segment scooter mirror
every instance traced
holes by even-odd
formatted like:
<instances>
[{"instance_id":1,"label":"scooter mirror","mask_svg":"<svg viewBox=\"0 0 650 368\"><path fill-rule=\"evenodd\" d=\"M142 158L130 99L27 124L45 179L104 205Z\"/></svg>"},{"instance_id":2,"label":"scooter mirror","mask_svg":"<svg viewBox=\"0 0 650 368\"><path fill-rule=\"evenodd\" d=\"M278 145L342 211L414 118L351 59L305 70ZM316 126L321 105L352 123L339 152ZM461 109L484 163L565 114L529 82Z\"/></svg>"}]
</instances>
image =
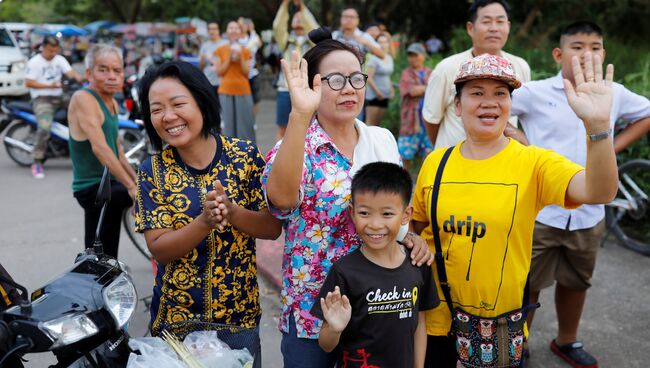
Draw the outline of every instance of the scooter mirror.
<instances>
[{"instance_id":1,"label":"scooter mirror","mask_svg":"<svg viewBox=\"0 0 650 368\"><path fill-rule=\"evenodd\" d=\"M104 167L102 178L100 184L98 188L97 195L95 200L95 204L102 206L99 219L96 230L95 235L95 239L93 245L94 254L99 255L103 254L103 245L100 238L101 231L103 224L109 201L110 201L111 193L110 177L108 167Z\"/></svg>"}]
</instances>

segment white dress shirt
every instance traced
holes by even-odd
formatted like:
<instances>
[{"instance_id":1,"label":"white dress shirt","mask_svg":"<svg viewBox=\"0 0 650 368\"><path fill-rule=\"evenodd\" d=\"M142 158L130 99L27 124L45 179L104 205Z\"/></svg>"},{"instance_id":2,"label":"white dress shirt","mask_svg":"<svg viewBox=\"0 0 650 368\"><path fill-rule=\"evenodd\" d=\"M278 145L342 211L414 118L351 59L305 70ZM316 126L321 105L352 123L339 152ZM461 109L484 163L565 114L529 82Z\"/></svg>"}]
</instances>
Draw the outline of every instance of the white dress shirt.
<instances>
[{"instance_id":1,"label":"white dress shirt","mask_svg":"<svg viewBox=\"0 0 650 368\"><path fill-rule=\"evenodd\" d=\"M544 80L528 82L513 92L511 116L518 116L530 144L550 149L566 157L575 163L586 166L586 131L582 121L578 118L569 105L565 94L562 76L558 75ZM549 226L561 229L574 230L590 228L599 223L604 217L604 205L584 205L571 211L557 206L547 206L538 214L537 221ZM646 98L630 91L620 84L613 83L613 98L610 121L612 129L619 118L632 123L650 116L650 101Z\"/></svg>"}]
</instances>

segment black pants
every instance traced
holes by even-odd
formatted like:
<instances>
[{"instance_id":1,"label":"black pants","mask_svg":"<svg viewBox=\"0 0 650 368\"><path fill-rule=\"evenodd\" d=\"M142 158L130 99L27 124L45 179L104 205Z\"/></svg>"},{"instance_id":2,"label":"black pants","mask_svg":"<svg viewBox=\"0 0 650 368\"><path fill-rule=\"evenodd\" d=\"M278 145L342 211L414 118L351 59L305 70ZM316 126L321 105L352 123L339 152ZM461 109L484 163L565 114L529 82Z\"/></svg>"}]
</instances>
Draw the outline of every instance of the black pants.
<instances>
[{"instance_id":1,"label":"black pants","mask_svg":"<svg viewBox=\"0 0 650 368\"><path fill-rule=\"evenodd\" d=\"M427 345L425 361L425 368L456 368L458 357L456 349L456 341L448 336L437 336L427 335Z\"/></svg>"},{"instance_id":2,"label":"black pants","mask_svg":"<svg viewBox=\"0 0 650 368\"><path fill-rule=\"evenodd\" d=\"M111 180L111 196L105 216L100 236L104 249L104 253L117 258L122 216L123 211L133 205L127 189L119 182ZM95 239L95 234L101 211L101 207L94 204L99 184L74 192L74 196L84 210L85 234L84 239L85 247L88 248L92 247Z\"/></svg>"}]
</instances>

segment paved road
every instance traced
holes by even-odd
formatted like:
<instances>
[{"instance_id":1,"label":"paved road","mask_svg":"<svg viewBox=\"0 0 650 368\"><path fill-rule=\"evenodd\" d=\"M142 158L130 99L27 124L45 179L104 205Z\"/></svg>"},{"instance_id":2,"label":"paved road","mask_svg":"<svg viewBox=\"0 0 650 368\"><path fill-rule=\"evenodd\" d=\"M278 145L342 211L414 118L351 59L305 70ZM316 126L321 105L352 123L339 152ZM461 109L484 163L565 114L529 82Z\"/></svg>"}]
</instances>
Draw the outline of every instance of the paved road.
<instances>
[{"instance_id":1,"label":"paved road","mask_svg":"<svg viewBox=\"0 0 650 368\"><path fill-rule=\"evenodd\" d=\"M7 156L4 149L0 149L0 196L2 207L0 211L0 260L17 280L32 290L71 265L74 256L82 247L82 212L70 192L71 166L69 160L55 160L47 163L45 181L35 181L30 176L28 170L18 168ZM580 338L584 339L588 348L599 358L601 367L647 368L650 355L650 258L640 256L609 242L601 251L592 288L589 294L580 330ZM542 308L537 312L535 325L531 333L531 368L560 368L569 366L549 352L548 345L556 330L552 290L542 292ZM264 315L261 326L264 368L280 368L279 335L277 331L278 294L264 279L260 279ZM119 257L131 266L140 296L150 295L152 277L150 265L123 236ZM261 101L258 117L258 142L262 152L267 152L274 143L274 106L272 101ZM131 331L134 336L141 336L146 330L148 315L141 303L131 323ZM51 356L45 354L31 360L31 366L41 368L51 361Z\"/></svg>"}]
</instances>

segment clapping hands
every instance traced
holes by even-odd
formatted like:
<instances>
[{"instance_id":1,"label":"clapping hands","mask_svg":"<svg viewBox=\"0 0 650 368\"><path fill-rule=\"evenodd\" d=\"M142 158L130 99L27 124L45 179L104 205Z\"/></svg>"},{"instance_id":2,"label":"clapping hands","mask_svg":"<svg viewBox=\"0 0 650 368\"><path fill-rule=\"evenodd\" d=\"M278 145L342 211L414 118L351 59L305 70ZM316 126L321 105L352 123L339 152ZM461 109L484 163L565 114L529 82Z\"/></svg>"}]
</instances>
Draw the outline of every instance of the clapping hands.
<instances>
[{"instance_id":1,"label":"clapping hands","mask_svg":"<svg viewBox=\"0 0 650 368\"><path fill-rule=\"evenodd\" d=\"M203 212L208 227L217 229L222 232L229 223L229 219L232 214L234 204L230 202L224 187L222 185L219 180L216 180L214 185L216 190L211 191L206 194L206 199Z\"/></svg>"}]
</instances>

